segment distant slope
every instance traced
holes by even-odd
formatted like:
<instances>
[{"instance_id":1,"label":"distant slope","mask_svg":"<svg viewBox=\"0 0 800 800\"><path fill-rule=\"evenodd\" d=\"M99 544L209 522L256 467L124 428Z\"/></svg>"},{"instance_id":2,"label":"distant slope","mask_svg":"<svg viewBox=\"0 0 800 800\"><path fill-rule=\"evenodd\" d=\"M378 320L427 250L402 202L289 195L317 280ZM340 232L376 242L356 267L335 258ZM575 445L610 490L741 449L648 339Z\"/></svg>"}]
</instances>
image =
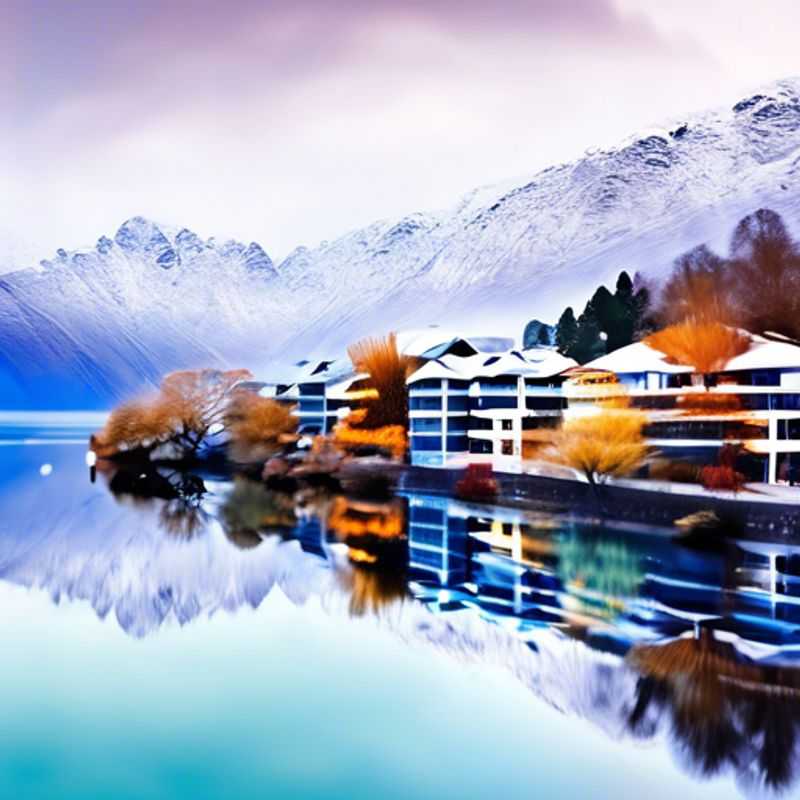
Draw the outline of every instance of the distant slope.
<instances>
[{"instance_id":1,"label":"distant slope","mask_svg":"<svg viewBox=\"0 0 800 800\"><path fill-rule=\"evenodd\" d=\"M59 254L38 268L0 277L0 406L89 407L105 406L170 369L201 364L269 365L269 361L338 353L353 338L392 328L437 323L516 334L534 317L553 322L566 303L582 304L601 281L612 281L621 269L662 275L678 253L705 240L723 248L736 220L759 207L768 206L782 213L795 231L800 223L800 79L779 82L728 109L690 116L660 130L637 136L618 148L591 152L576 162L548 169L514 187L477 189L447 212L412 215L399 221L376 223L313 249L299 248L276 267L257 243L203 241L188 230L171 231L139 217L125 222L112 240L102 236L94 250Z\"/></svg>"}]
</instances>

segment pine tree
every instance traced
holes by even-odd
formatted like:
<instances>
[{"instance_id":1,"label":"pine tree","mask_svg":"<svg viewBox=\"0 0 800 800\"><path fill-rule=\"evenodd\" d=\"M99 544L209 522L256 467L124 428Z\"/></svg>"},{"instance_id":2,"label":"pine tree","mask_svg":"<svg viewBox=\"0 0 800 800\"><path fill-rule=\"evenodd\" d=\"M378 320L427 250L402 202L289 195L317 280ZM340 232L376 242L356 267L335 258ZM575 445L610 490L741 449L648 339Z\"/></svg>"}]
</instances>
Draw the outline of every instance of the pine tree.
<instances>
[{"instance_id":1,"label":"pine tree","mask_svg":"<svg viewBox=\"0 0 800 800\"><path fill-rule=\"evenodd\" d=\"M557 349L561 354L567 355L572 347L576 339L578 328L572 307L567 307L560 317L556 327L556 332L555 337Z\"/></svg>"},{"instance_id":2,"label":"pine tree","mask_svg":"<svg viewBox=\"0 0 800 800\"><path fill-rule=\"evenodd\" d=\"M597 312L591 300L590 300L577 322L577 333L574 341L567 354L582 364L586 363L606 353L605 344L601 336L602 332L598 318Z\"/></svg>"},{"instance_id":3,"label":"pine tree","mask_svg":"<svg viewBox=\"0 0 800 800\"><path fill-rule=\"evenodd\" d=\"M634 296L633 283L627 272L623 271L618 277L615 294L613 296L613 314L605 330L607 334L607 351L611 352L632 343L634 334L636 314Z\"/></svg>"},{"instance_id":4,"label":"pine tree","mask_svg":"<svg viewBox=\"0 0 800 800\"><path fill-rule=\"evenodd\" d=\"M634 292L633 301L634 312L633 335L633 340L637 341L652 333L659 327L656 313L652 306L651 290L640 274L636 273L634 277L633 288Z\"/></svg>"},{"instance_id":5,"label":"pine tree","mask_svg":"<svg viewBox=\"0 0 800 800\"><path fill-rule=\"evenodd\" d=\"M633 282L627 272L623 270L619 275L617 280L615 296L624 305L629 306L632 304L634 292L633 286Z\"/></svg>"}]
</instances>

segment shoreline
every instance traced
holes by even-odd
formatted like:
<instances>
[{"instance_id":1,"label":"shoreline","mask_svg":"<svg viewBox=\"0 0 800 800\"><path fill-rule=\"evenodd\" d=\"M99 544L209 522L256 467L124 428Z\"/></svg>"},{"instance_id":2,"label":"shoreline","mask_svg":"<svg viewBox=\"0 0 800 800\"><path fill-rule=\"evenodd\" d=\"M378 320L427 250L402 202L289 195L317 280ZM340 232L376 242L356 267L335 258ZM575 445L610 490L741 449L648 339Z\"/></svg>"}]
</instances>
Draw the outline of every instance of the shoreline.
<instances>
[{"instance_id":1,"label":"shoreline","mask_svg":"<svg viewBox=\"0 0 800 800\"><path fill-rule=\"evenodd\" d=\"M729 498L710 493L668 492L661 489L630 485L633 481L601 484L596 493L588 483L573 479L520 473L494 472L493 476L499 486L498 496L493 504L533 511L550 511L554 513L571 513L590 518L602 517L621 523L640 523L661 528L673 529L677 535L682 531L675 524L678 519L705 511L714 511L721 524L707 533L709 540L743 538L774 543L800 544L800 503L790 503L761 496L757 501L747 497ZM399 474L398 491L413 491L455 496L455 484L464 473L459 469L414 466L405 466Z\"/></svg>"}]
</instances>

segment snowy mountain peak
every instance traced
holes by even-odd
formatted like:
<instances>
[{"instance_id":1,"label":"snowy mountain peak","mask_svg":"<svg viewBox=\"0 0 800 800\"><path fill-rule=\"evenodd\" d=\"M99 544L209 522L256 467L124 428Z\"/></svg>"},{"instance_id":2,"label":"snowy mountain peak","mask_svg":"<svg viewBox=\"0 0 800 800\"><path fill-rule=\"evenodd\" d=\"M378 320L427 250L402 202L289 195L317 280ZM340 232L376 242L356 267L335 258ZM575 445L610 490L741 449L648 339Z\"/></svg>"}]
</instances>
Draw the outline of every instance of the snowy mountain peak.
<instances>
[{"instance_id":1,"label":"snowy mountain peak","mask_svg":"<svg viewBox=\"0 0 800 800\"><path fill-rule=\"evenodd\" d=\"M165 269L170 269L180 263L178 255L170 241L155 223L139 215L124 222L116 232L114 240L119 247L126 251L136 251L150 255L155 264Z\"/></svg>"},{"instance_id":2,"label":"snowy mountain peak","mask_svg":"<svg viewBox=\"0 0 800 800\"><path fill-rule=\"evenodd\" d=\"M138 216L124 222L112 240L103 236L89 252L61 250L40 269L4 275L0 295L0 396L24 404L32 392L59 399L53 388L53 373L103 401L132 392L144 374L151 381L166 370L204 364L259 368L271 361L336 357L355 339L382 332L437 324L519 338L531 318L553 323L566 305L580 308L601 282L611 285L622 269L662 277L679 254L703 242L724 252L734 226L743 216L763 207L773 208L800 235L800 79L779 81L728 107L678 118L663 126L635 134L617 147L595 149L574 162L554 166L516 181L476 189L444 212L409 214L398 220L379 221L313 248L297 247L277 268L259 243L201 238L188 229L173 229ZM33 367L41 372L41 388L30 376Z\"/></svg>"},{"instance_id":3,"label":"snowy mountain peak","mask_svg":"<svg viewBox=\"0 0 800 800\"><path fill-rule=\"evenodd\" d=\"M277 272L271 259L259 244L251 241L244 252L245 264L248 270L253 273L264 273L277 275Z\"/></svg>"}]
</instances>

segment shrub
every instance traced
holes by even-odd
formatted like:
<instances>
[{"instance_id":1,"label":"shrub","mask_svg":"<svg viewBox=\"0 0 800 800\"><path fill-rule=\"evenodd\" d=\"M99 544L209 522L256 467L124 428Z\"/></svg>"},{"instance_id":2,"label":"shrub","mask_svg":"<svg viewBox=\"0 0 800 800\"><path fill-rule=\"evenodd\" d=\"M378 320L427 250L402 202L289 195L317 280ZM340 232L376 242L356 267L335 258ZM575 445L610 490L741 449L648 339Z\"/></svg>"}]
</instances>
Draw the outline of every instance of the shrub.
<instances>
[{"instance_id":1,"label":"shrub","mask_svg":"<svg viewBox=\"0 0 800 800\"><path fill-rule=\"evenodd\" d=\"M554 433L552 446L544 454L549 460L572 468L583 473L592 485L601 482L608 476L622 477L633 472L642 465L649 451L642 434L645 417L640 412L617 410L603 410L594 414L565 421L562 427Z\"/></svg>"},{"instance_id":2,"label":"shrub","mask_svg":"<svg viewBox=\"0 0 800 800\"><path fill-rule=\"evenodd\" d=\"M393 458L402 459L407 451L407 428L400 425L388 425L375 428L357 427L360 416L357 412L336 426L333 433L335 443L339 446L349 450L361 448L372 447L390 454Z\"/></svg>"},{"instance_id":3,"label":"shrub","mask_svg":"<svg viewBox=\"0 0 800 800\"><path fill-rule=\"evenodd\" d=\"M455 493L457 497L468 500L489 501L496 498L498 491L498 485L493 476L491 464L468 464L463 476L455 485Z\"/></svg>"},{"instance_id":4,"label":"shrub","mask_svg":"<svg viewBox=\"0 0 800 800\"><path fill-rule=\"evenodd\" d=\"M696 484L700 482L700 468L698 465L682 461L670 461L663 459L659 459L650 464L649 475L650 479L682 483L689 483Z\"/></svg>"},{"instance_id":5,"label":"shrub","mask_svg":"<svg viewBox=\"0 0 800 800\"><path fill-rule=\"evenodd\" d=\"M719 465L717 466L708 465L703 467L700 472L700 477L703 487L709 490L729 490L735 492L740 491L745 482L745 476L730 466Z\"/></svg>"}]
</instances>

